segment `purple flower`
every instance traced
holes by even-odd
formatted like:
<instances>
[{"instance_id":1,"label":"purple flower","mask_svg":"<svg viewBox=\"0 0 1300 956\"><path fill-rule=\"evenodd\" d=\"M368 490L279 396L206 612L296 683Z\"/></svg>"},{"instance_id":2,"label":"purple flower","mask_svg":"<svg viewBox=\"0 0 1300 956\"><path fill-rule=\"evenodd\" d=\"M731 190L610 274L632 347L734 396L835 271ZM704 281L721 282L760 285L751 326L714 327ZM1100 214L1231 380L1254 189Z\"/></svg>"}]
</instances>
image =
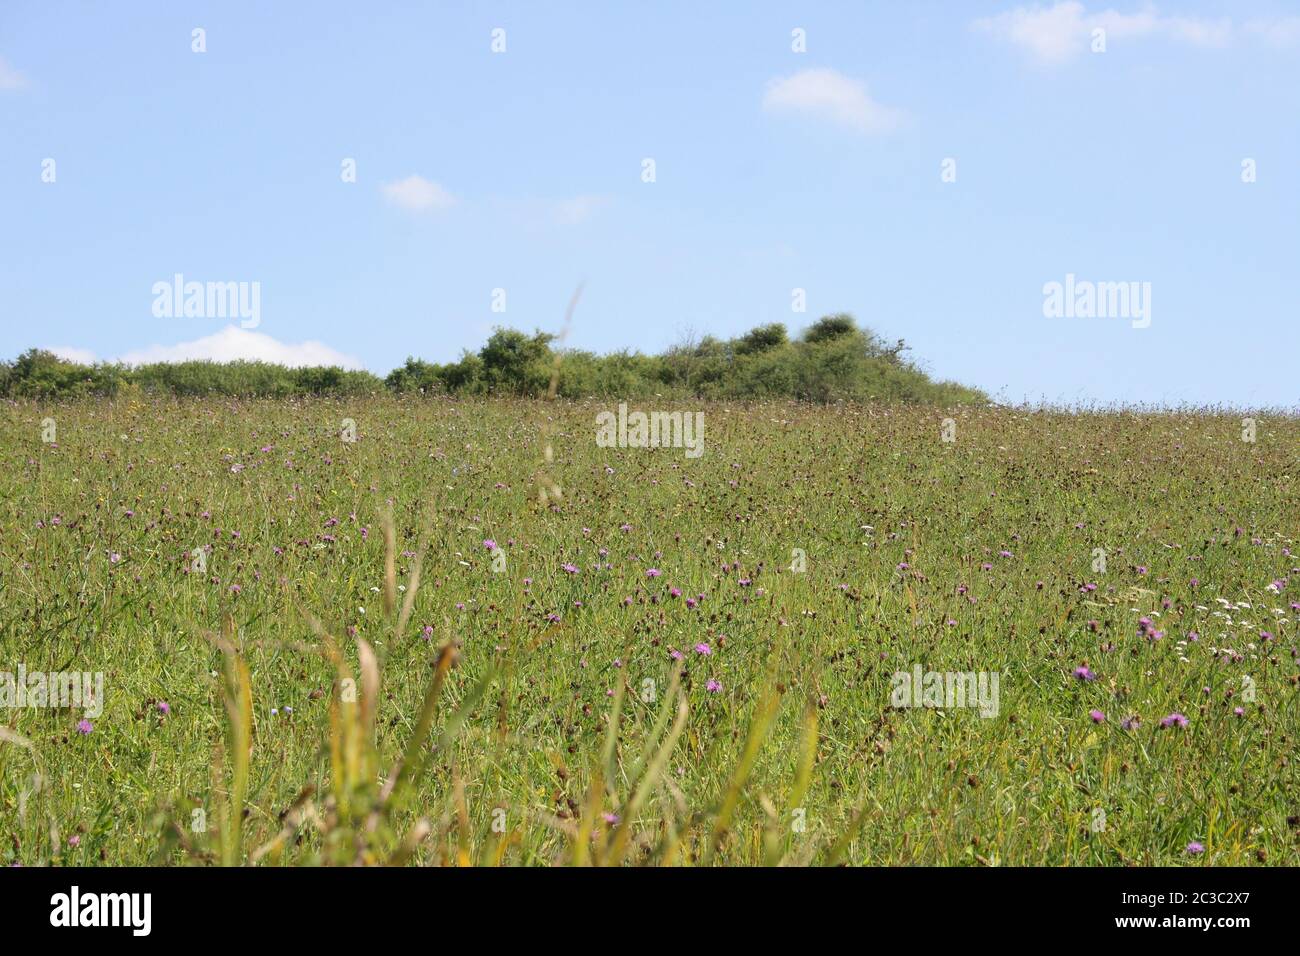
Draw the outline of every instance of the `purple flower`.
<instances>
[{"instance_id":1,"label":"purple flower","mask_svg":"<svg viewBox=\"0 0 1300 956\"><path fill-rule=\"evenodd\" d=\"M1087 666L1079 666L1073 672L1073 676L1078 680L1087 682L1095 680L1096 676Z\"/></svg>"},{"instance_id":2,"label":"purple flower","mask_svg":"<svg viewBox=\"0 0 1300 956\"><path fill-rule=\"evenodd\" d=\"M171 711L170 706L167 701L159 701L157 704L157 708L160 713L164 715L169 715Z\"/></svg>"},{"instance_id":3,"label":"purple flower","mask_svg":"<svg viewBox=\"0 0 1300 956\"><path fill-rule=\"evenodd\" d=\"M491 539L485 539L482 543L484 548L489 551L494 550L497 546L495 541Z\"/></svg>"},{"instance_id":4,"label":"purple flower","mask_svg":"<svg viewBox=\"0 0 1300 956\"><path fill-rule=\"evenodd\" d=\"M1140 726L1141 720L1136 716L1131 716L1124 718L1121 722L1122 729L1127 731L1131 730L1135 730Z\"/></svg>"},{"instance_id":5,"label":"purple flower","mask_svg":"<svg viewBox=\"0 0 1300 956\"><path fill-rule=\"evenodd\" d=\"M656 568L649 568L645 573L648 578L655 578L661 576L662 571Z\"/></svg>"},{"instance_id":6,"label":"purple flower","mask_svg":"<svg viewBox=\"0 0 1300 956\"><path fill-rule=\"evenodd\" d=\"M79 734L86 735L91 733L94 728L90 721L86 719L83 719L77 724L76 729Z\"/></svg>"},{"instance_id":7,"label":"purple flower","mask_svg":"<svg viewBox=\"0 0 1300 956\"><path fill-rule=\"evenodd\" d=\"M1177 726L1178 727L1187 727L1189 723L1188 717L1176 711L1161 719L1160 726L1165 728Z\"/></svg>"},{"instance_id":8,"label":"purple flower","mask_svg":"<svg viewBox=\"0 0 1300 956\"><path fill-rule=\"evenodd\" d=\"M712 654L711 647L706 643L700 642L695 647L695 651L699 654L707 656Z\"/></svg>"},{"instance_id":9,"label":"purple flower","mask_svg":"<svg viewBox=\"0 0 1300 956\"><path fill-rule=\"evenodd\" d=\"M722 691L722 686L720 682L711 679L707 683L706 690L711 693L716 693Z\"/></svg>"},{"instance_id":10,"label":"purple flower","mask_svg":"<svg viewBox=\"0 0 1300 956\"><path fill-rule=\"evenodd\" d=\"M575 574L579 573L579 568L571 563L567 563L562 565L562 569L566 572L570 574Z\"/></svg>"},{"instance_id":11,"label":"purple flower","mask_svg":"<svg viewBox=\"0 0 1300 956\"><path fill-rule=\"evenodd\" d=\"M1106 718L1104 713L1096 709L1091 710L1089 715L1094 723L1100 723L1105 722Z\"/></svg>"},{"instance_id":12,"label":"purple flower","mask_svg":"<svg viewBox=\"0 0 1300 956\"><path fill-rule=\"evenodd\" d=\"M1202 854L1205 850L1204 845L1196 841L1190 841L1186 847L1186 852L1191 855L1197 855Z\"/></svg>"}]
</instances>

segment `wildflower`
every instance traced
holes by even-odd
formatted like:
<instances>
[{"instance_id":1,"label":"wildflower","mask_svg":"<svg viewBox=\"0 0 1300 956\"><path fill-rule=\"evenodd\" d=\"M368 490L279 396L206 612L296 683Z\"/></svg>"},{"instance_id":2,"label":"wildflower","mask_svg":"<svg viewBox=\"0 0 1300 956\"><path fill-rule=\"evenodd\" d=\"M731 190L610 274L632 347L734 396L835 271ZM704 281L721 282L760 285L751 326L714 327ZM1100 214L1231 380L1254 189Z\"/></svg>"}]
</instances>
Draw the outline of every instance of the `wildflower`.
<instances>
[{"instance_id":1,"label":"wildflower","mask_svg":"<svg viewBox=\"0 0 1300 956\"><path fill-rule=\"evenodd\" d=\"M695 651L701 655L707 656L712 654L712 648L706 643L700 642L695 647Z\"/></svg>"},{"instance_id":2,"label":"wildflower","mask_svg":"<svg viewBox=\"0 0 1300 956\"><path fill-rule=\"evenodd\" d=\"M1121 722L1121 726L1125 731L1136 730L1140 725L1140 719L1136 716L1131 716L1124 718Z\"/></svg>"},{"instance_id":3,"label":"wildflower","mask_svg":"<svg viewBox=\"0 0 1300 956\"><path fill-rule=\"evenodd\" d=\"M1086 665L1077 667L1073 672L1073 676L1077 679L1081 681L1087 682L1095 680L1096 676Z\"/></svg>"},{"instance_id":4,"label":"wildflower","mask_svg":"<svg viewBox=\"0 0 1300 956\"><path fill-rule=\"evenodd\" d=\"M715 680L711 679L707 683L706 690L711 693L717 693L723 690L721 683Z\"/></svg>"},{"instance_id":5,"label":"wildflower","mask_svg":"<svg viewBox=\"0 0 1300 956\"><path fill-rule=\"evenodd\" d=\"M669 591L670 597L675 598L680 597L682 593L681 590L675 587L671 587Z\"/></svg>"},{"instance_id":6,"label":"wildflower","mask_svg":"<svg viewBox=\"0 0 1300 956\"><path fill-rule=\"evenodd\" d=\"M484 539L482 543L483 546L486 550L491 551L495 550L497 546L495 541L492 539Z\"/></svg>"},{"instance_id":7,"label":"wildflower","mask_svg":"<svg viewBox=\"0 0 1300 956\"><path fill-rule=\"evenodd\" d=\"M571 563L562 564L562 570L571 575L579 573L579 568Z\"/></svg>"},{"instance_id":8,"label":"wildflower","mask_svg":"<svg viewBox=\"0 0 1300 956\"><path fill-rule=\"evenodd\" d=\"M171 711L170 705L167 701L163 700L157 702L157 710L163 715L169 715Z\"/></svg>"},{"instance_id":9,"label":"wildflower","mask_svg":"<svg viewBox=\"0 0 1300 956\"><path fill-rule=\"evenodd\" d=\"M1196 841L1190 841L1186 847L1186 852L1191 855L1197 855L1202 854L1205 850L1204 845Z\"/></svg>"},{"instance_id":10,"label":"wildflower","mask_svg":"<svg viewBox=\"0 0 1300 956\"><path fill-rule=\"evenodd\" d=\"M1188 717L1176 711L1161 719L1160 726L1165 728L1177 726L1178 727L1187 727L1189 723Z\"/></svg>"},{"instance_id":11,"label":"wildflower","mask_svg":"<svg viewBox=\"0 0 1300 956\"><path fill-rule=\"evenodd\" d=\"M662 572L660 569L654 568L649 568L645 573L647 578L655 578L661 576Z\"/></svg>"},{"instance_id":12,"label":"wildflower","mask_svg":"<svg viewBox=\"0 0 1300 956\"><path fill-rule=\"evenodd\" d=\"M1091 710L1089 715L1094 723L1103 723L1106 719L1104 712L1097 709Z\"/></svg>"},{"instance_id":13,"label":"wildflower","mask_svg":"<svg viewBox=\"0 0 1300 956\"><path fill-rule=\"evenodd\" d=\"M77 724L76 729L79 734L86 735L90 734L94 728L92 723L88 720L84 718Z\"/></svg>"}]
</instances>

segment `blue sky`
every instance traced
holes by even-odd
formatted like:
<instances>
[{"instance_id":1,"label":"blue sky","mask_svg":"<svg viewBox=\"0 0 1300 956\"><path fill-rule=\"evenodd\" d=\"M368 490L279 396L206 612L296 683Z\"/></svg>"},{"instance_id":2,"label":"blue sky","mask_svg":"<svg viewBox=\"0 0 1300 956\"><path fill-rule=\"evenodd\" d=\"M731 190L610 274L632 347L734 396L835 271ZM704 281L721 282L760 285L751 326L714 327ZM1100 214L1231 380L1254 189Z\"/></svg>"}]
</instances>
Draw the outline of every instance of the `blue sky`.
<instances>
[{"instance_id":1,"label":"blue sky","mask_svg":"<svg viewBox=\"0 0 1300 956\"><path fill-rule=\"evenodd\" d=\"M101 358L248 354L299 362L342 357L382 374L411 354L443 362L480 345L495 324L558 331L569 295L586 280L568 343L588 349L657 351L692 333L730 336L776 320L796 331L826 313L847 311L888 339L905 338L931 373L979 386L1008 401L1198 403L1297 407L1300 390L1300 3L954 3L135 3L123 5L6 1L0 14L0 357L38 345ZM217 316L157 316L153 285L181 273L187 281L259 283L260 309L255 329ZM1077 280L1150 283L1150 320L1044 316L1044 284ZM807 312L792 312L793 289L806 289ZM505 289L505 312L493 312L493 289ZM356 182L343 181L344 160L356 160ZM203 29L206 52L193 52L193 29ZM493 52L493 30L504 30L505 52ZM955 159L956 181L940 176L947 158ZM643 181L644 159L654 159L655 182ZM1254 161L1255 182L1242 182L1244 160Z\"/></svg>"}]
</instances>

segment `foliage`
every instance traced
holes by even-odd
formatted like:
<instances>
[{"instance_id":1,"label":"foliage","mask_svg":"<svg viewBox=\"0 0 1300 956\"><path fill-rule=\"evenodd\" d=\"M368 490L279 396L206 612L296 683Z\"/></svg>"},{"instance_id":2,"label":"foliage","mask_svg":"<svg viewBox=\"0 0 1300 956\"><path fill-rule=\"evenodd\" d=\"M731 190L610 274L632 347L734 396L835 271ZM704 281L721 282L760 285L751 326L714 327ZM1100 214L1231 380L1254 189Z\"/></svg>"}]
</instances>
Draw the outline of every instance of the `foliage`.
<instances>
[{"instance_id":1,"label":"foliage","mask_svg":"<svg viewBox=\"0 0 1300 956\"><path fill-rule=\"evenodd\" d=\"M386 389L397 394L415 392L427 395L541 397L547 395L558 363L557 395L568 398L670 398L739 399L790 398L819 403L861 399L938 404L980 403L988 400L978 391L948 382L935 382L903 358L904 342L886 348L869 330L859 329L847 314L821 318L794 341L781 323L765 324L731 341L710 337L675 346L657 357L622 351L602 356L579 350L554 351L552 335L497 328L477 353L465 352L459 360L442 365L411 357L381 380L368 372L326 368L288 368L261 362L187 362L130 367L108 364L86 366L64 361L47 352L31 350L10 363L0 363L0 395L10 397L71 398L88 395L111 396L128 384L149 392L184 397L213 396L245 397L356 396Z\"/></svg>"}]
</instances>

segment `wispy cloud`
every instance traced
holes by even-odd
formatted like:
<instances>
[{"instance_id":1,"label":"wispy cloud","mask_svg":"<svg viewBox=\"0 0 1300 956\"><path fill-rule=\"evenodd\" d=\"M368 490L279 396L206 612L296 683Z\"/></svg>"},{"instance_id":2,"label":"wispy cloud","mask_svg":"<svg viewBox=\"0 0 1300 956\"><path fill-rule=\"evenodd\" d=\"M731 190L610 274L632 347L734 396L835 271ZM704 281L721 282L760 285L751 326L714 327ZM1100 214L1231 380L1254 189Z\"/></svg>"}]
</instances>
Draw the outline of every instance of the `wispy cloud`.
<instances>
[{"instance_id":1,"label":"wispy cloud","mask_svg":"<svg viewBox=\"0 0 1300 956\"><path fill-rule=\"evenodd\" d=\"M5 57L0 56L0 91L10 91L21 90L27 86L27 77L11 65Z\"/></svg>"},{"instance_id":2,"label":"wispy cloud","mask_svg":"<svg viewBox=\"0 0 1300 956\"><path fill-rule=\"evenodd\" d=\"M763 98L763 106L767 111L801 113L827 120L860 133L873 134L888 132L898 125L902 117L901 111L881 105L869 95L864 84L829 68L803 70L790 76L769 80Z\"/></svg>"},{"instance_id":3,"label":"wispy cloud","mask_svg":"<svg viewBox=\"0 0 1300 956\"><path fill-rule=\"evenodd\" d=\"M598 210L608 203L607 197L596 195L581 195L572 198L555 201L552 205L552 214L554 221L561 225L577 225L585 222L592 218Z\"/></svg>"},{"instance_id":4,"label":"wispy cloud","mask_svg":"<svg viewBox=\"0 0 1300 956\"><path fill-rule=\"evenodd\" d=\"M1132 14L1109 9L1090 13L1079 0L1062 0L1051 6L1022 6L994 16L977 19L972 24L973 29L997 37L1018 47L1040 65L1058 65L1072 60L1089 49L1095 31L1103 29L1107 42L1154 38L1164 38L1196 47L1216 48L1229 46L1239 35L1261 39L1273 45L1284 46L1300 43L1300 17L1249 20L1239 27L1229 17L1209 18L1195 16L1163 15L1152 5Z\"/></svg>"},{"instance_id":5,"label":"wispy cloud","mask_svg":"<svg viewBox=\"0 0 1300 956\"><path fill-rule=\"evenodd\" d=\"M455 198L439 184L416 174L413 174L403 179L381 184L381 189L385 197L390 203L410 211L421 212L441 210L449 207L455 203Z\"/></svg>"},{"instance_id":6,"label":"wispy cloud","mask_svg":"<svg viewBox=\"0 0 1300 956\"><path fill-rule=\"evenodd\" d=\"M87 365L93 365L97 360L95 354L89 350L66 346L50 346L44 350L54 354L60 358L70 362Z\"/></svg>"},{"instance_id":7,"label":"wispy cloud","mask_svg":"<svg viewBox=\"0 0 1300 956\"><path fill-rule=\"evenodd\" d=\"M1278 47L1300 47L1300 15L1270 19L1259 18L1246 21L1243 25L1243 32L1270 45Z\"/></svg>"},{"instance_id":8,"label":"wispy cloud","mask_svg":"<svg viewBox=\"0 0 1300 956\"><path fill-rule=\"evenodd\" d=\"M162 362L178 362L190 360L233 361L241 359L263 361L291 367L312 366L337 366L347 369L359 369L363 367L358 359L337 351L318 341L310 340L297 343L283 343L263 333L246 330L232 325L208 336L172 345L154 345L126 353L112 360L132 365ZM73 347L51 347L50 351L68 360L92 365L97 359L92 351Z\"/></svg>"}]
</instances>

